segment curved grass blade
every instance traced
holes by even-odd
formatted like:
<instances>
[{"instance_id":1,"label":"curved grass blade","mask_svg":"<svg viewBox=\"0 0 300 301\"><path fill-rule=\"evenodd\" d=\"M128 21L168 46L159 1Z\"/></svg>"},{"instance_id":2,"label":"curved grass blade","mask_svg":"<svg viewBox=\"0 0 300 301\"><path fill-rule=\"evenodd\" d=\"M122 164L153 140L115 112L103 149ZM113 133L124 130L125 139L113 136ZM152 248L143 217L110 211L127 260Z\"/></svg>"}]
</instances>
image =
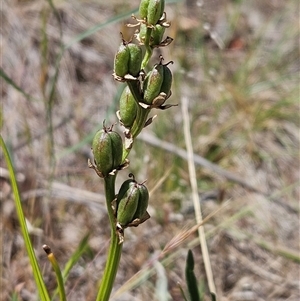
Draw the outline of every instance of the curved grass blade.
<instances>
[{"instance_id":1,"label":"curved grass blade","mask_svg":"<svg viewBox=\"0 0 300 301\"><path fill-rule=\"evenodd\" d=\"M1 134L0 136L0 141L1 147L3 151L6 163L9 171L11 183L13 191L16 209L18 217L19 222L21 227L22 235L24 239L26 248L30 261L33 271L34 278L37 286L40 297L42 301L51 301L43 279L32 245L30 240L28 231L22 207L18 188L14 170L10 156L5 143Z\"/></svg>"}]
</instances>

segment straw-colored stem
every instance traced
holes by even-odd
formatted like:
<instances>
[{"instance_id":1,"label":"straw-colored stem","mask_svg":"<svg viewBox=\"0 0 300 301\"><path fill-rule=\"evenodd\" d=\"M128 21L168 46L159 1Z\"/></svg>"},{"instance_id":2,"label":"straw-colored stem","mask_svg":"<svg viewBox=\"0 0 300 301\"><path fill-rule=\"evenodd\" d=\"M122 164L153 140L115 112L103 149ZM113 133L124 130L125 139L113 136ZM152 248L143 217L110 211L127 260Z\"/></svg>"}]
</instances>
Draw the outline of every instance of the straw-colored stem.
<instances>
[{"instance_id":1,"label":"straw-colored stem","mask_svg":"<svg viewBox=\"0 0 300 301\"><path fill-rule=\"evenodd\" d=\"M200 201L198 193L196 173L193 156L194 156L190 131L190 121L188 111L188 100L184 95L181 100L182 104L182 109L184 129L184 133L187 151L188 157L188 166L189 170L193 201L197 223L201 223L203 221L202 218ZM210 293L216 294L216 290L214 282L210 260L205 235L204 227L200 226L198 230L201 247L205 269L209 287Z\"/></svg>"}]
</instances>

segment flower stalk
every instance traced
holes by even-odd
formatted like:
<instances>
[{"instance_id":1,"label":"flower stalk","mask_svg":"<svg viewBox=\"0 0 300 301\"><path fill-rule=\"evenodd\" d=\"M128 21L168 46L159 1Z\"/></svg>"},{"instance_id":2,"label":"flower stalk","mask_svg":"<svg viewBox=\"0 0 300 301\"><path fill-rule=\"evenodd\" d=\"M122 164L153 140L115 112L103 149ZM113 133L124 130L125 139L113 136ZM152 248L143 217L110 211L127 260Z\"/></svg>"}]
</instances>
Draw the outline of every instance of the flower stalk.
<instances>
[{"instance_id":1,"label":"flower stalk","mask_svg":"<svg viewBox=\"0 0 300 301\"><path fill-rule=\"evenodd\" d=\"M116 232L115 221L114 213L111 205L115 197L115 183L116 175L115 175L104 178L105 190L106 202L110 224L111 230L111 238L106 265L100 284L96 301L108 301L112 290L113 285L117 272L121 256L121 253L123 244L119 242L119 237Z\"/></svg>"},{"instance_id":2,"label":"flower stalk","mask_svg":"<svg viewBox=\"0 0 300 301\"><path fill-rule=\"evenodd\" d=\"M148 117L152 109L166 109L174 105L164 105L165 101L170 97L171 93L172 74L167 64L162 64L163 59L160 55L159 62L146 74L145 69L150 69L148 65L155 48L167 46L173 41L169 36L163 41L164 30L170 26L164 9L165 0L141 0L139 12L141 18L133 17L137 24L127 26L139 27L137 33L128 42L123 39L115 56L113 77L118 81L127 83L127 87L120 97L120 110L116 113L124 134L124 142L118 133L113 130L113 126L107 128L103 122L103 129L97 132L93 141L94 162L89 162L89 167L95 170L98 176L104 179L106 202L111 231L111 239L104 273L100 285L96 301L108 301L113 287L120 260L125 231L126 227L136 227L151 217L147 211L149 195L145 182L138 183L132 174L128 175L133 179L128 179L122 185L117 195L115 191L115 182L118 172L129 165L128 157L136 138L144 128L152 123L154 117ZM134 37L137 42L133 42Z\"/></svg>"}]
</instances>

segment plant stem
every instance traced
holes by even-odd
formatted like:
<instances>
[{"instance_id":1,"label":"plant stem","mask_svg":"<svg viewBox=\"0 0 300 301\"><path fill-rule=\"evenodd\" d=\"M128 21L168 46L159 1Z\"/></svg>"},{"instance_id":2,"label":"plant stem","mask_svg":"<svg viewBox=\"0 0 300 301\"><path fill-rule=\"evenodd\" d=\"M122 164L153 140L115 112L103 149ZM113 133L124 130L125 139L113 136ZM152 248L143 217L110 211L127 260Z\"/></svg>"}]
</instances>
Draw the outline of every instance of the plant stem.
<instances>
[{"instance_id":1,"label":"plant stem","mask_svg":"<svg viewBox=\"0 0 300 301\"><path fill-rule=\"evenodd\" d=\"M153 29L148 27L146 32L144 44L146 51L145 55L142 62L141 67L143 69L145 69L148 64L153 52L152 49L149 44L150 44L150 40L151 34Z\"/></svg>"},{"instance_id":2,"label":"plant stem","mask_svg":"<svg viewBox=\"0 0 300 301\"><path fill-rule=\"evenodd\" d=\"M132 139L134 140L142 130L144 127L147 120L148 115L150 111L150 109L146 109L140 106L139 103L143 101L142 96L139 90L138 83L135 81L128 81L127 84L130 89L131 92L135 99L137 107L137 113L136 118L133 125L132 124L131 131ZM123 153L122 162L126 161L125 160L128 156L131 150L132 149L125 148L125 144L123 148Z\"/></svg>"},{"instance_id":3,"label":"plant stem","mask_svg":"<svg viewBox=\"0 0 300 301\"><path fill-rule=\"evenodd\" d=\"M115 197L115 183L116 175L113 176L109 176L105 178L104 177L105 185L106 203L110 222L111 232L111 238L109 250L105 268L104 273L100 285L96 301L108 301L111 293L114 282L117 272L121 256L122 247L123 243L119 244L119 238L116 231L116 224L113 210L111 204Z\"/></svg>"}]
</instances>

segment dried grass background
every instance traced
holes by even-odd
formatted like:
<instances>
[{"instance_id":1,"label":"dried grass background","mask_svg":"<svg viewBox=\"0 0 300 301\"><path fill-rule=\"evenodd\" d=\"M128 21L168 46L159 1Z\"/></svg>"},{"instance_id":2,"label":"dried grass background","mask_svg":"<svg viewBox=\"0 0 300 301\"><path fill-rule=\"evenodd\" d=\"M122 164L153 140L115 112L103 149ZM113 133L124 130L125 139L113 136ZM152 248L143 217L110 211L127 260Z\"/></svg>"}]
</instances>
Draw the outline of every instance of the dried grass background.
<instances>
[{"instance_id":1,"label":"dried grass background","mask_svg":"<svg viewBox=\"0 0 300 301\"><path fill-rule=\"evenodd\" d=\"M247 183L245 187L208 167L197 165L197 176L204 217L218 208L228 199L228 204L205 225L207 239L219 300L299 300L299 18L299 3L295 1L214 1L183 1L165 6L172 24L168 34L176 40L162 52L166 61L173 60L174 83L173 94L168 102L179 103L182 96L188 97L194 150L196 154L205 158ZM36 0L27 1L3 0L1 6L1 68L30 98L26 97L2 79L1 86L3 124L2 135L10 149L17 173L26 217L28 221L37 256L49 290L55 289L54 275L42 249L44 242L51 246L62 267L85 235L89 233L89 250L73 269L65 286L70 300L94 300L98 281L104 268L110 231L104 202L102 181L87 167L87 160L90 155L91 135L100 127L104 118L110 124L116 122L117 96L121 86L112 79L113 60L120 41L120 30L128 37L132 34L123 24L133 22L129 17L122 23L114 23L76 43L66 50L59 65L59 73L52 106L53 126L53 146L47 116L51 84L55 71L55 62L60 49L60 33L58 20L46 1ZM172 108L168 111L157 112L158 116L130 155L131 167L119 175L118 186L131 170L140 181L148 179L147 184L151 192L150 213L152 218L136 229L128 229L120 266L115 285L115 291L143 267L154 268L149 278L140 278L140 284L111 300L182 300L177 284L178 280L184 287L184 268L187 249L192 247L195 257L197 276L207 297L206 281L200 249L196 236L190 238L168 256L162 265L155 258L172 238L195 224L186 161L175 154L153 144L151 137L155 136L177 148L185 148L182 130L181 109ZM21 300L36 300L36 290L17 220L9 181L4 164L1 160L1 300L9 300L15 291ZM108 2L78 1L58 1L54 3L61 20L62 40L66 45L81 33L120 14L138 7L139 1L124 2L113 0ZM158 284L166 280L169 297L160 298Z\"/></svg>"}]
</instances>

